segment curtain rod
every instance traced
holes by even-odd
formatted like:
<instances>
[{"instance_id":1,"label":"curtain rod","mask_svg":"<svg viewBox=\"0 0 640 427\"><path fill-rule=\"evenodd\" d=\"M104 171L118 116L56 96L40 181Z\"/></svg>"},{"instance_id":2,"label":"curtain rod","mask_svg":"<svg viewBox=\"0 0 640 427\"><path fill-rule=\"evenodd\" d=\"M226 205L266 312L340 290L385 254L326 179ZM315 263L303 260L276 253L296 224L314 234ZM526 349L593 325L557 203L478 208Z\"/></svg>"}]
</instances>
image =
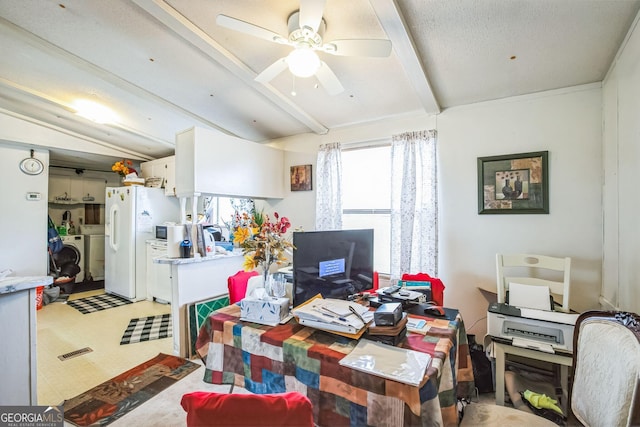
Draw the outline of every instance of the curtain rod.
<instances>
[{"instance_id":1,"label":"curtain rod","mask_svg":"<svg viewBox=\"0 0 640 427\"><path fill-rule=\"evenodd\" d=\"M348 151L358 149L370 148L375 147L391 145L391 136L388 137L373 139L359 141L347 143L342 144L342 151Z\"/></svg>"}]
</instances>

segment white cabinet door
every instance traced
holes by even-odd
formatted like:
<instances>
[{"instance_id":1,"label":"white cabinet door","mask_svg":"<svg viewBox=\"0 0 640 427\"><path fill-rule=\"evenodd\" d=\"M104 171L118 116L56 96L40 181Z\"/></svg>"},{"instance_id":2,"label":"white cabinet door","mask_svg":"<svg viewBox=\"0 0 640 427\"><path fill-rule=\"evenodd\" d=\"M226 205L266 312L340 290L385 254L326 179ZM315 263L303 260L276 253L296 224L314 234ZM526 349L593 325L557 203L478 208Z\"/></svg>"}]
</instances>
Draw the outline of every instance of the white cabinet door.
<instances>
[{"instance_id":1,"label":"white cabinet door","mask_svg":"<svg viewBox=\"0 0 640 427\"><path fill-rule=\"evenodd\" d=\"M167 195L174 196L176 195L175 190L175 156L171 156L166 158L164 163L165 193Z\"/></svg>"},{"instance_id":2,"label":"white cabinet door","mask_svg":"<svg viewBox=\"0 0 640 427\"><path fill-rule=\"evenodd\" d=\"M172 298L171 285L171 265L154 263L153 261L155 258L167 256L167 247L160 247L147 243L147 299L151 300L155 300L162 303L170 303Z\"/></svg>"},{"instance_id":3,"label":"white cabinet door","mask_svg":"<svg viewBox=\"0 0 640 427\"><path fill-rule=\"evenodd\" d=\"M79 177L70 177L70 188L69 193L71 197L74 201L78 203L82 203L83 193L83 179Z\"/></svg>"},{"instance_id":4,"label":"white cabinet door","mask_svg":"<svg viewBox=\"0 0 640 427\"><path fill-rule=\"evenodd\" d=\"M106 183L104 179L90 178L84 178L82 181L82 197L79 199L84 203L105 204L105 195Z\"/></svg>"},{"instance_id":5,"label":"white cabinet door","mask_svg":"<svg viewBox=\"0 0 640 427\"><path fill-rule=\"evenodd\" d=\"M165 189L165 194L171 196L175 196L175 184L176 180L175 175L175 156L169 156L164 158L163 158L141 163L141 173L142 177L146 178L159 177L163 178L163 185Z\"/></svg>"},{"instance_id":6,"label":"white cabinet door","mask_svg":"<svg viewBox=\"0 0 640 427\"><path fill-rule=\"evenodd\" d=\"M49 175L49 188L48 192L49 196L48 198L50 202L64 201L66 199L71 199L70 188L70 177L61 176L55 175Z\"/></svg>"}]
</instances>

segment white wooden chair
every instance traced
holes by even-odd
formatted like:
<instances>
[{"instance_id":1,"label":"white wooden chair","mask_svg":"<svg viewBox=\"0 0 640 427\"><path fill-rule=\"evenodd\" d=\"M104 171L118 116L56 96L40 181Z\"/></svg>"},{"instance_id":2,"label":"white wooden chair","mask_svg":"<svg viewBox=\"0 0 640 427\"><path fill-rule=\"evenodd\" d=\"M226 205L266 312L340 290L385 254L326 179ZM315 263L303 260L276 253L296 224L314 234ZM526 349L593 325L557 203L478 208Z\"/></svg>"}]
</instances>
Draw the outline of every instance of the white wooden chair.
<instances>
[{"instance_id":1,"label":"white wooden chair","mask_svg":"<svg viewBox=\"0 0 640 427\"><path fill-rule=\"evenodd\" d=\"M561 298L561 306L556 309L565 312L569 312L570 292L570 275L571 257L556 257L528 254L496 254L497 287L497 299L499 303L506 302L506 296L509 289L509 283L516 283L526 285L534 285L547 286L554 298ZM562 274L561 280L556 280L557 272Z\"/></svg>"},{"instance_id":2,"label":"white wooden chair","mask_svg":"<svg viewBox=\"0 0 640 427\"><path fill-rule=\"evenodd\" d=\"M590 311L579 316L574 329L573 382L569 395L571 411L568 415L568 425L603 426L640 426L640 316L634 313ZM478 427L485 426L525 426L529 427L548 426L557 426L553 422L533 414L508 407L488 404L470 403L465 409L461 427L468 426Z\"/></svg>"}]
</instances>

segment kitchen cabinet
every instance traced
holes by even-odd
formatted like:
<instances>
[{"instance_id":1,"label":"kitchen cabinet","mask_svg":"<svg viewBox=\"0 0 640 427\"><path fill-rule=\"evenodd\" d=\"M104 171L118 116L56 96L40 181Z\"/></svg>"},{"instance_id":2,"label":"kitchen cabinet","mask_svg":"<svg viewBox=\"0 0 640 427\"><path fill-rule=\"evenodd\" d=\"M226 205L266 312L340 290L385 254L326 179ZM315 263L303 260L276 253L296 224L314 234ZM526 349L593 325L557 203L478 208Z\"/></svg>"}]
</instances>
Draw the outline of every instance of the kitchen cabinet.
<instances>
[{"instance_id":1,"label":"kitchen cabinet","mask_svg":"<svg viewBox=\"0 0 640 427\"><path fill-rule=\"evenodd\" d=\"M67 176L49 175L49 201L55 203L80 203L77 199L74 200L72 196L72 182L71 177ZM74 182L74 191L78 194L80 194L81 186Z\"/></svg>"},{"instance_id":2,"label":"kitchen cabinet","mask_svg":"<svg viewBox=\"0 0 640 427\"><path fill-rule=\"evenodd\" d=\"M37 354L36 291L37 287L51 284L54 278L47 276L39 276L19 277L14 276L0 279L0 341L3 347L2 357L0 357L0 369L2 376L0 383L0 401L2 405L13 406L32 406L38 404L37 395Z\"/></svg>"},{"instance_id":3,"label":"kitchen cabinet","mask_svg":"<svg viewBox=\"0 0 640 427\"><path fill-rule=\"evenodd\" d=\"M165 194L169 196L175 196L176 194L175 184L176 180L175 169L175 156L169 156L167 157L141 163L141 173L142 177L147 178L158 177L163 178L163 186L165 190Z\"/></svg>"},{"instance_id":4,"label":"kitchen cabinet","mask_svg":"<svg viewBox=\"0 0 640 427\"><path fill-rule=\"evenodd\" d=\"M105 192L106 186L106 182L104 179L92 178L82 178L82 184L81 197L78 198L82 203L105 204L106 200Z\"/></svg>"},{"instance_id":5,"label":"kitchen cabinet","mask_svg":"<svg viewBox=\"0 0 640 427\"><path fill-rule=\"evenodd\" d=\"M284 168L284 150L249 141L208 129L194 127L176 134L176 194L180 197L191 197L197 194L210 194L233 197L262 198L283 198L285 178L290 175Z\"/></svg>"},{"instance_id":6,"label":"kitchen cabinet","mask_svg":"<svg viewBox=\"0 0 640 427\"><path fill-rule=\"evenodd\" d=\"M104 179L96 178L84 178L71 176L55 175L51 174L49 177L49 202L61 204L105 204L105 193L106 183Z\"/></svg>"},{"instance_id":7,"label":"kitchen cabinet","mask_svg":"<svg viewBox=\"0 0 640 427\"><path fill-rule=\"evenodd\" d=\"M171 285L171 266L166 264L153 263L156 258L166 257L168 253L167 248L167 241L151 240L147 240L147 275L146 273L148 300L155 301L162 303L170 303L172 298Z\"/></svg>"}]
</instances>

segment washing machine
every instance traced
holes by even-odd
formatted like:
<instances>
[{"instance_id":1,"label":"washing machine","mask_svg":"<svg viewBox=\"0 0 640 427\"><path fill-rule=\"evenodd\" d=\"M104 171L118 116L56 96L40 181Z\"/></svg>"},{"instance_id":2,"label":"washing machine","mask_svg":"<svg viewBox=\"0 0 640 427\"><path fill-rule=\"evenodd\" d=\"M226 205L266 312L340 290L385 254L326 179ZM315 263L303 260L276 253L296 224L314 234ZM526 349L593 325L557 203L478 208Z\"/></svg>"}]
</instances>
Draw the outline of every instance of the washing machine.
<instances>
[{"instance_id":1,"label":"washing machine","mask_svg":"<svg viewBox=\"0 0 640 427\"><path fill-rule=\"evenodd\" d=\"M62 250L56 256L56 262L60 265L66 261L71 261L75 263L80 267L80 271L76 276L75 283L79 283L84 281L85 273L85 248L84 235L67 235L65 236L60 236L64 245Z\"/></svg>"}]
</instances>

